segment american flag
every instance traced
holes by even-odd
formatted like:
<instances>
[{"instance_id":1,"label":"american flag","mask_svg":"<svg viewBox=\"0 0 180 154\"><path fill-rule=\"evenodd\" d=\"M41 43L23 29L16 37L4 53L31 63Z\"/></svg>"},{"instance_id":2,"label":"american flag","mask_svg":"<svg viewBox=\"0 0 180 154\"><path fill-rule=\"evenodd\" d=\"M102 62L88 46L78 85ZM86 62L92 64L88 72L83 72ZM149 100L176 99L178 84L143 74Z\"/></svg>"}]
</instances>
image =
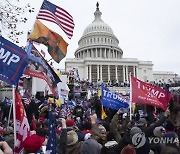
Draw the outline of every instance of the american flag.
<instances>
[{"instance_id":1,"label":"american flag","mask_svg":"<svg viewBox=\"0 0 180 154\"><path fill-rule=\"evenodd\" d=\"M31 103L31 99L29 98L22 98L25 105L26 103L27 105Z\"/></svg>"},{"instance_id":2,"label":"american flag","mask_svg":"<svg viewBox=\"0 0 180 154\"><path fill-rule=\"evenodd\" d=\"M48 1L44 0L44 1L38 14L37 19L40 19L52 22L56 24L65 32L69 39L73 36L73 32L75 24L74 25L73 17L65 10L64 9L53 4Z\"/></svg>"},{"instance_id":3,"label":"american flag","mask_svg":"<svg viewBox=\"0 0 180 154\"><path fill-rule=\"evenodd\" d=\"M24 98L23 101L24 99L24 104L25 104L29 105L27 104L31 103L31 99L29 98Z\"/></svg>"},{"instance_id":4,"label":"american flag","mask_svg":"<svg viewBox=\"0 0 180 154\"><path fill-rule=\"evenodd\" d=\"M57 146L56 137L56 128L55 123L56 125L56 120L53 113L52 109L52 105L50 104L48 113L49 115L48 114L49 119L48 126L48 141L46 147L46 154L56 154L56 144Z\"/></svg>"}]
</instances>

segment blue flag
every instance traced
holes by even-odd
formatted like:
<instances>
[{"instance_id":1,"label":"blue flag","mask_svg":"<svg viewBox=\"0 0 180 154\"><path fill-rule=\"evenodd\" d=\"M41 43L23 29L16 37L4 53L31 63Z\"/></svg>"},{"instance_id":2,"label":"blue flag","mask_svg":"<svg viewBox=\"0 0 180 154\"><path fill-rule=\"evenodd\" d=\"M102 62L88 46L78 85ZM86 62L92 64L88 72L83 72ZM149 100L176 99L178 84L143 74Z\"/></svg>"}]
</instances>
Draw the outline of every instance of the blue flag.
<instances>
[{"instance_id":1,"label":"blue flag","mask_svg":"<svg viewBox=\"0 0 180 154\"><path fill-rule=\"evenodd\" d=\"M19 80L19 79L23 73L25 67L27 66L28 62L28 57L26 51L25 51L21 48L9 41L0 36L0 80L1 80L11 85L17 85Z\"/></svg>"},{"instance_id":2,"label":"blue flag","mask_svg":"<svg viewBox=\"0 0 180 154\"><path fill-rule=\"evenodd\" d=\"M129 106L128 102L125 101L127 100L125 100L118 95L114 93L107 88L103 86L101 86L102 94L101 98L101 102L103 106L111 108L117 110L122 107L123 108L128 108Z\"/></svg>"},{"instance_id":3,"label":"blue flag","mask_svg":"<svg viewBox=\"0 0 180 154\"><path fill-rule=\"evenodd\" d=\"M56 125L56 120L53 113L51 104L50 107L50 108L48 112L49 116L48 114L49 119L48 126L48 141L46 147L46 154L56 154L56 144L57 146L56 137L56 128L55 123Z\"/></svg>"}]
</instances>

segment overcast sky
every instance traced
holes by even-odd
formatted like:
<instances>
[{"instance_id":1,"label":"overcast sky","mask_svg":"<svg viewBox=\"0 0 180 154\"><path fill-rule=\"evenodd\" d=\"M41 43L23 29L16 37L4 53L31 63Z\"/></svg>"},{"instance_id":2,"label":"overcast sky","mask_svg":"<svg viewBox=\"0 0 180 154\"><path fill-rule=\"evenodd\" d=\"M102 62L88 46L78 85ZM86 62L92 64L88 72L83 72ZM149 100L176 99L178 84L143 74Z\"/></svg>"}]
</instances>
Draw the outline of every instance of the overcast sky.
<instances>
[{"instance_id":1,"label":"overcast sky","mask_svg":"<svg viewBox=\"0 0 180 154\"><path fill-rule=\"evenodd\" d=\"M123 58L135 58L146 61L150 61L154 64L153 69L155 71L171 71L180 74L180 8L180 0L99 0L99 8L102 13L102 20L111 27L115 35L119 40L119 46L123 51ZM79 0L74 1L72 0L51 0L49 1L61 7L62 7L66 10L73 16L75 25L74 33L72 38L69 43L67 55L56 67L64 68L64 62L66 58L73 58L75 50L78 48L78 41L82 35L86 27L91 24L94 19L94 14L96 7L97 0L89 0L91 1ZM42 1L38 1L31 2L32 6L39 8ZM54 30L58 33L58 26ZM33 17L31 17L31 21L33 21Z\"/></svg>"}]
</instances>

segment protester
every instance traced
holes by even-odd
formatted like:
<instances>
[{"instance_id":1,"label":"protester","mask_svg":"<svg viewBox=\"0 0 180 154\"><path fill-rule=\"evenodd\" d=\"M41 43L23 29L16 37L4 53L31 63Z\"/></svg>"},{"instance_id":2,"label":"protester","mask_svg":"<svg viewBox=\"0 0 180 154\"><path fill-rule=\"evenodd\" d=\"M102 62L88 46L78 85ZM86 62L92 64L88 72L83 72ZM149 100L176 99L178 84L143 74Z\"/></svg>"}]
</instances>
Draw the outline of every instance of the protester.
<instances>
[{"instance_id":1,"label":"protester","mask_svg":"<svg viewBox=\"0 0 180 154\"><path fill-rule=\"evenodd\" d=\"M124 122L122 122L123 120L122 117L124 113L123 110L123 108L120 108L113 117L111 121L110 126L111 131L115 134L115 139L118 143L122 137L122 135L127 128L127 125L129 121L129 117L126 118L126 120L124 120Z\"/></svg>"},{"instance_id":2,"label":"protester","mask_svg":"<svg viewBox=\"0 0 180 154\"><path fill-rule=\"evenodd\" d=\"M117 152L118 143L115 141L115 136L113 132L109 132L107 135L107 141L103 146L101 150L101 154L116 154Z\"/></svg>"},{"instance_id":3,"label":"protester","mask_svg":"<svg viewBox=\"0 0 180 154\"><path fill-rule=\"evenodd\" d=\"M176 106L172 107L170 111L168 107L165 111L157 108L156 118L153 118L154 107L142 105L137 105L142 107L143 115L139 115L138 108L133 110L133 114L130 118L130 111L123 108L120 108L116 110L108 107L104 107L104 111L107 116L105 119L101 117L101 111L102 107L99 95L97 92L99 88L100 84L92 83L88 81L78 81L78 87L86 91L93 91L92 95L88 96L83 93L83 95L79 94L71 98L73 100L67 100L60 106L53 104L53 111L55 114L56 123L55 124L57 146L56 149L58 154L153 154L169 154L174 152L174 154L179 153L179 139L172 143L156 143L149 140L154 138L160 140L166 137L173 139L180 138L179 113L179 108ZM31 101L32 105L26 106L25 110L27 111L28 121L30 125L30 130L31 136L27 137L22 143L24 148L24 152L28 153L33 152L46 152L46 150L42 150L42 147L46 149L47 141L52 135L47 133L49 128L48 123L49 123L48 110L49 112L48 96L39 100L34 97ZM0 133L1 139L7 141L4 143L8 145L12 151L14 144L14 134L13 123L9 122L9 128L7 118L2 118L0 122ZM133 137L138 134L144 134L145 142L140 147L133 143ZM0 106L2 109L5 106ZM22 127L26 129L26 126ZM35 117L32 116L34 113Z\"/></svg>"}]
</instances>

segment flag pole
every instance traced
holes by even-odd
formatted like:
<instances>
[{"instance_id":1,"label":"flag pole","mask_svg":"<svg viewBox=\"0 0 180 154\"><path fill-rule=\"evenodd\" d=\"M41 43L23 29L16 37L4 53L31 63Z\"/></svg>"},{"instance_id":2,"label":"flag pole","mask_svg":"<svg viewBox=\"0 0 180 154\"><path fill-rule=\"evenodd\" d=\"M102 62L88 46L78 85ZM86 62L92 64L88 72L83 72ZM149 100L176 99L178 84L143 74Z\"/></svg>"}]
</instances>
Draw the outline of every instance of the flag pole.
<instances>
[{"instance_id":1,"label":"flag pole","mask_svg":"<svg viewBox=\"0 0 180 154\"><path fill-rule=\"evenodd\" d=\"M130 102L129 106L130 110L130 122L132 119L132 90L131 77L131 71L129 75L130 85Z\"/></svg>"},{"instance_id":2,"label":"flag pole","mask_svg":"<svg viewBox=\"0 0 180 154\"><path fill-rule=\"evenodd\" d=\"M8 117L8 122L7 127L9 127L10 119L12 110L13 102L12 100L11 104Z\"/></svg>"},{"instance_id":3,"label":"flag pole","mask_svg":"<svg viewBox=\"0 0 180 154\"><path fill-rule=\"evenodd\" d=\"M16 113L15 100L15 85L12 86L13 97L12 101L13 105L13 114L14 128L14 146L15 148L16 140Z\"/></svg>"}]
</instances>

